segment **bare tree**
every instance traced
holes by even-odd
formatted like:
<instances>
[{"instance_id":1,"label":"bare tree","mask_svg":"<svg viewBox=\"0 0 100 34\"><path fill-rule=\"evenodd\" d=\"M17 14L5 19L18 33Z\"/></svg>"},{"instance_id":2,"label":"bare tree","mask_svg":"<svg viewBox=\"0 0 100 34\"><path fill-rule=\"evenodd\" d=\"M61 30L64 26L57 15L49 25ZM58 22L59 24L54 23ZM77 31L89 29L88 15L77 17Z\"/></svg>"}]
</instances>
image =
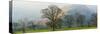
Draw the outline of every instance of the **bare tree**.
<instances>
[{"instance_id":1,"label":"bare tree","mask_svg":"<svg viewBox=\"0 0 100 34\"><path fill-rule=\"evenodd\" d=\"M23 19L18 20L21 24L22 25L22 29L23 33L26 33L26 30L25 32L28 20L27 18L23 18Z\"/></svg>"},{"instance_id":2,"label":"bare tree","mask_svg":"<svg viewBox=\"0 0 100 34\"><path fill-rule=\"evenodd\" d=\"M76 21L77 23L78 28L79 27L83 27L84 22L85 20L85 16L80 14L79 12L77 15Z\"/></svg>"},{"instance_id":3,"label":"bare tree","mask_svg":"<svg viewBox=\"0 0 100 34\"><path fill-rule=\"evenodd\" d=\"M92 22L91 26L97 26L97 13L93 13L91 18L91 22Z\"/></svg>"},{"instance_id":4,"label":"bare tree","mask_svg":"<svg viewBox=\"0 0 100 34\"><path fill-rule=\"evenodd\" d=\"M72 15L66 15L64 18L66 19L67 25L69 28L72 27L73 21L74 19Z\"/></svg>"},{"instance_id":5,"label":"bare tree","mask_svg":"<svg viewBox=\"0 0 100 34\"><path fill-rule=\"evenodd\" d=\"M77 23L78 21L81 28L82 27L84 26L85 16L80 14L77 19Z\"/></svg>"},{"instance_id":6,"label":"bare tree","mask_svg":"<svg viewBox=\"0 0 100 34\"><path fill-rule=\"evenodd\" d=\"M52 5L48 6L48 8L42 9L43 16L44 18L48 18L50 21L51 22L47 23L48 26L52 28L53 31L55 31L55 29L57 26L57 24L60 19L64 14L64 12L59 8L55 5Z\"/></svg>"}]
</instances>

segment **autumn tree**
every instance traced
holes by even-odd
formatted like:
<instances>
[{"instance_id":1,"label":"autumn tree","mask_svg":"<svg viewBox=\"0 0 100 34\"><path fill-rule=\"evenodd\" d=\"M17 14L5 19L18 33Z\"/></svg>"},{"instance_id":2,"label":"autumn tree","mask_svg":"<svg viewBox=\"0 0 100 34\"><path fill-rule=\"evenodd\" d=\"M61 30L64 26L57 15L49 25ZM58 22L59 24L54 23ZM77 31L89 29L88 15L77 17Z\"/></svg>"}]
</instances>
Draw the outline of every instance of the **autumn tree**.
<instances>
[{"instance_id":1,"label":"autumn tree","mask_svg":"<svg viewBox=\"0 0 100 34\"><path fill-rule=\"evenodd\" d=\"M49 5L47 8L43 9L42 10L43 16L41 17L47 18L51 21L47 23L48 27L50 27L54 32L58 25L58 22L64 14L64 13L60 8L55 5Z\"/></svg>"}]
</instances>

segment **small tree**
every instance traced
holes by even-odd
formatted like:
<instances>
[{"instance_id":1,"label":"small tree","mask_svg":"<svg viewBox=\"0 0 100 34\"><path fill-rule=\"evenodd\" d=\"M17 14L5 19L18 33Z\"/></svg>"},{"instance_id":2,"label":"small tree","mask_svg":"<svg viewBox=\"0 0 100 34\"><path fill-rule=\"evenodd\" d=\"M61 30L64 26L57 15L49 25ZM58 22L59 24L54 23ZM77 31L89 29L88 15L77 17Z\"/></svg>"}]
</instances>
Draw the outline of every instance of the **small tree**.
<instances>
[{"instance_id":1,"label":"small tree","mask_svg":"<svg viewBox=\"0 0 100 34\"><path fill-rule=\"evenodd\" d=\"M92 25L97 26L97 14L95 13L93 13L91 19Z\"/></svg>"},{"instance_id":2,"label":"small tree","mask_svg":"<svg viewBox=\"0 0 100 34\"><path fill-rule=\"evenodd\" d=\"M76 14L76 21L78 26L83 27L83 23L84 24L83 22L85 21L85 16L81 14L78 12Z\"/></svg>"},{"instance_id":3,"label":"small tree","mask_svg":"<svg viewBox=\"0 0 100 34\"><path fill-rule=\"evenodd\" d=\"M23 33L26 33L26 28L28 21L28 19L26 18L25 18L18 20L20 24L21 22L22 28Z\"/></svg>"},{"instance_id":4,"label":"small tree","mask_svg":"<svg viewBox=\"0 0 100 34\"><path fill-rule=\"evenodd\" d=\"M80 26L83 27L84 26L85 16L80 14L78 17L77 22L79 22Z\"/></svg>"},{"instance_id":5,"label":"small tree","mask_svg":"<svg viewBox=\"0 0 100 34\"><path fill-rule=\"evenodd\" d=\"M52 28L53 31L55 31L55 29L58 25L58 22L59 20L63 15L64 14L62 10L55 5L49 5L51 6L47 6L49 7L45 9L42 9L43 17L46 18L47 18L51 21L47 23L48 26Z\"/></svg>"},{"instance_id":6,"label":"small tree","mask_svg":"<svg viewBox=\"0 0 100 34\"><path fill-rule=\"evenodd\" d=\"M73 16L71 15L66 15L65 17L67 25L69 28L72 27L73 21Z\"/></svg>"}]
</instances>

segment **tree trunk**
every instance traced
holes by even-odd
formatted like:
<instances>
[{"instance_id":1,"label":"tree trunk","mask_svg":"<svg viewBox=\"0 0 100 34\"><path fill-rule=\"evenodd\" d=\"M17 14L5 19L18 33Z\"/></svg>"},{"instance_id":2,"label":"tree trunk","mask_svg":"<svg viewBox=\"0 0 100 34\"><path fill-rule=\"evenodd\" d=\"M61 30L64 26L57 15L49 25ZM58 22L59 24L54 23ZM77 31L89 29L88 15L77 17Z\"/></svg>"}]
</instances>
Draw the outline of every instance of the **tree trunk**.
<instances>
[{"instance_id":1,"label":"tree trunk","mask_svg":"<svg viewBox=\"0 0 100 34\"><path fill-rule=\"evenodd\" d=\"M55 31L55 21L53 24L52 31Z\"/></svg>"}]
</instances>

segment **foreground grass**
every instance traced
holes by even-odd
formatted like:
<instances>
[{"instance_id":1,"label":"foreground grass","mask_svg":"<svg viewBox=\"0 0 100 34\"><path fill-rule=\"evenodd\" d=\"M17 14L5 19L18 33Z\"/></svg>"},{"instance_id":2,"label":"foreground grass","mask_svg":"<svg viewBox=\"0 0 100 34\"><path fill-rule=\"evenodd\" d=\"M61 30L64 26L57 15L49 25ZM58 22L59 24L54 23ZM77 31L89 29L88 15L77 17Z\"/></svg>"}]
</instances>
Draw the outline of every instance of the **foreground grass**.
<instances>
[{"instance_id":1,"label":"foreground grass","mask_svg":"<svg viewBox=\"0 0 100 34\"><path fill-rule=\"evenodd\" d=\"M75 27L73 28L62 28L65 30L75 30L86 29L94 29L98 27Z\"/></svg>"},{"instance_id":2,"label":"foreground grass","mask_svg":"<svg viewBox=\"0 0 100 34\"><path fill-rule=\"evenodd\" d=\"M27 28L25 31L26 33L30 33L39 32L49 32L51 30L47 29L34 29L36 30ZM17 31L12 34L22 34L23 33L22 29L21 31Z\"/></svg>"},{"instance_id":3,"label":"foreground grass","mask_svg":"<svg viewBox=\"0 0 100 34\"><path fill-rule=\"evenodd\" d=\"M65 28L55 30L58 31L69 30L75 30L86 29L94 29L98 27L75 27L69 28L65 27ZM27 32L25 33L29 33L40 32L48 32L52 30L48 29L35 29L37 30L27 28L25 31ZM21 31L17 31L12 34L22 34L24 32Z\"/></svg>"}]
</instances>

